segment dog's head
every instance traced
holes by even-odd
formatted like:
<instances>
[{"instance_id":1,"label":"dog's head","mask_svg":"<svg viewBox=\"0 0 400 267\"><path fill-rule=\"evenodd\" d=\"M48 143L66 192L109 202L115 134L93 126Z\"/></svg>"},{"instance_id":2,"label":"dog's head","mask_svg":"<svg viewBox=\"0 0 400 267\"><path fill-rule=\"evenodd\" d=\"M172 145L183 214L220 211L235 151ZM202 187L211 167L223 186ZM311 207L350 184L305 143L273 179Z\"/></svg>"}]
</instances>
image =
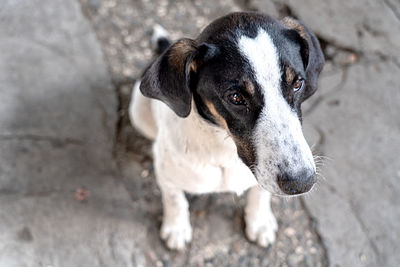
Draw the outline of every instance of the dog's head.
<instances>
[{"instance_id":1,"label":"dog's head","mask_svg":"<svg viewBox=\"0 0 400 267\"><path fill-rule=\"evenodd\" d=\"M223 128L231 135L237 147L238 155L253 172L260 185L272 193L293 195L309 191L315 182L316 168L311 151L303 135L301 125L301 103L316 91L318 77L324 63L324 58L318 40L306 27L296 20L289 18L278 21L260 13L233 13L211 23L196 40L183 39L170 46L145 72L141 85L141 91L146 96L158 99L164 102L180 117L187 117L191 110L192 99L200 115L211 123Z\"/></svg>"}]
</instances>

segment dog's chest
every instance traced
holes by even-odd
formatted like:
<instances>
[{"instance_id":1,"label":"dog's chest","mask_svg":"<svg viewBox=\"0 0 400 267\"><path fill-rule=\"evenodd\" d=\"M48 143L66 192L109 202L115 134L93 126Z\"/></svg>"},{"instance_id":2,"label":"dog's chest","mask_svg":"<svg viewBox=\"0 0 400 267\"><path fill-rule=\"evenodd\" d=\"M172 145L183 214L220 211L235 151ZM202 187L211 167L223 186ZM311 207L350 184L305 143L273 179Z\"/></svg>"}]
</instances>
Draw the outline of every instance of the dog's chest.
<instances>
[{"instance_id":1,"label":"dog's chest","mask_svg":"<svg viewBox=\"0 0 400 267\"><path fill-rule=\"evenodd\" d=\"M210 150L210 146L205 146L201 147L188 141L184 147L185 152L181 151L180 154L183 156L173 157L167 155L177 155L177 153L167 153L164 155L165 171L171 182L188 192L193 193L231 192L240 194L250 187L255 185L256 181L253 175L247 166L237 157L237 153L227 153L229 150L217 146Z\"/></svg>"},{"instance_id":2,"label":"dog's chest","mask_svg":"<svg viewBox=\"0 0 400 267\"><path fill-rule=\"evenodd\" d=\"M169 181L189 192L194 193L233 192L240 194L250 187L255 185L256 181L253 175L247 166L238 158L236 147L232 139L224 130L208 124L201 120L195 112L194 112L186 119L164 120L162 132L158 137L155 146L155 153L158 153L157 157L161 158L163 163L162 170Z\"/></svg>"}]
</instances>

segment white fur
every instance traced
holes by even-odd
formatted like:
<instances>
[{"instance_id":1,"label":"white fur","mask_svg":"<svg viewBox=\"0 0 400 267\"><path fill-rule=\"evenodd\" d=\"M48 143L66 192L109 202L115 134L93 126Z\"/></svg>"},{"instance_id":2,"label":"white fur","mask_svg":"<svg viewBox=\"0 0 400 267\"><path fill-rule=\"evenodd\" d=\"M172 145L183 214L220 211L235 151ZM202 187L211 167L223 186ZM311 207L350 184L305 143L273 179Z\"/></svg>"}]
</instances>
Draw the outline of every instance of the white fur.
<instances>
[{"instance_id":1,"label":"white fur","mask_svg":"<svg viewBox=\"0 0 400 267\"><path fill-rule=\"evenodd\" d=\"M274 214L272 212L270 204L271 194L258 186L254 186L256 187L251 188L248 194L247 203L245 210L246 233L249 239L254 242L263 247L267 246L275 241L276 232L278 227Z\"/></svg>"},{"instance_id":2,"label":"white fur","mask_svg":"<svg viewBox=\"0 0 400 267\"><path fill-rule=\"evenodd\" d=\"M277 50L271 38L264 30L260 29L256 38L251 38L243 35L238 42L240 51L249 61L255 73L256 80L261 87L264 97L264 106L256 125L254 132L254 140L258 162L256 164L256 169L258 180L261 186L271 192L278 194L283 194L277 185L276 178L279 171L277 165L282 163L283 158L288 161L288 166L286 171L290 173L297 173L305 168L315 171L315 166L311 151L304 137L297 114L291 108L284 98L281 92L281 77L282 71L279 66ZM297 153L294 152L297 147Z\"/></svg>"},{"instance_id":3,"label":"white fur","mask_svg":"<svg viewBox=\"0 0 400 267\"><path fill-rule=\"evenodd\" d=\"M250 170L239 158L237 154L236 147L231 137L227 134L225 130L210 124L200 117L193 102L191 114L185 119L180 118L163 103L159 101L152 101L152 109L155 115L155 120L158 131L156 139L153 147L155 168L157 172L157 178L162 185L160 186L168 185L192 193L233 192L240 194L248 188L256 184L256 180Z\"/></svg>"},{"instance_id":4,"label":"white fur","mask_svg":"<svg viewBox=\"0 0 400 267\"><path fill-rule=\"evenodd\" d=\"M260 191L255 178L249 169L240 159L237 154L236 147L232 139L223 129L213 126L202 119L197 112L193 102L191 114L185 119L180 118L162 102L145 98L139 91L139 81L134 87L133 96L129 108L129 112L133 125L148 136L154 137L155 141L153 146L154 162L157 181L162 192L164 215L160 234L169 248L181 250L185 247L185 243L190 241L192 237L192 231L189 218L188 204L183 192L198 193L227 192L234 192L240 194L249 188L254 187L248 194L249 203L246 208L247 234L250 240L257 242L260 246L266 246L275 240L276 224L275 218L270 208L270 193L266 191Z\"/></svg>"},{"instance_id":5,"label":"white fur","mask_svg":"<svg viewBox=\"0 0 400 267\"><path fill-rule=\"evenodd\" d=\"M164 38L169 39L169 35L167 31L160 25L159 24L155 24L153 27L153 30L151 40L151 44L154 50L155 49L157 48L157 43L159 39Z\"/></svg>"},{"instance_id":6,"label":"white fur","mask_svg":"<svg viewBox=\"0 0 400 267\"><path fill-rule=\"evenodd\" d=\"M157 129L153 117L151 109L151 99L144 97L141 93L139 88L141 83L139 79L134 85L130 103L128 111L130 120L133 125L145 136L150 139L154 140L157 133Z\"/></svg>"},{"instance_id":7,"label":"white fur","mask_svg":"<svg viewBox=\"0 0 400 267\"><path fill-rule=\"evenodd\" d=\"M156 177L161 190L164 211L161 235L170 249L183 249L192 237L187 201L183 192L197 193L226 192L235 192L239 194L252 187L248 194L248 202L245 210L246 232L248 238L262 246L266 246L274 242L277 224L270 206L271 194L258 186L255 178L246 165L239 159L234 142L224 129L209 124L200 117L193 103L190 115L184 119L177 116L170 108L160 101L147 99L139 92L139 83L136 83L129 110L132 124L146 135L154 140L153 152ZM277 51L269 35L261 29L255 39L243 35L238 41L239 47L244 56L249 60L256 75L257 81L263 89L265 106L255 127L254 141L256 145L258 183L271 192L282 194L276 183L277 170L273 167L283 159L288 159L290 168L295 169L305 165L315 170L311 152L303 136L299 120L285 100L280 92L281 71L279 67ZM274 151L268 143L276 143ZM293 147L297 147L298 154L292 152ZM298 165L294 164L295 160L299 161ZM271 164L263 164L270 160Z\"/></svg>"}]
</instances>

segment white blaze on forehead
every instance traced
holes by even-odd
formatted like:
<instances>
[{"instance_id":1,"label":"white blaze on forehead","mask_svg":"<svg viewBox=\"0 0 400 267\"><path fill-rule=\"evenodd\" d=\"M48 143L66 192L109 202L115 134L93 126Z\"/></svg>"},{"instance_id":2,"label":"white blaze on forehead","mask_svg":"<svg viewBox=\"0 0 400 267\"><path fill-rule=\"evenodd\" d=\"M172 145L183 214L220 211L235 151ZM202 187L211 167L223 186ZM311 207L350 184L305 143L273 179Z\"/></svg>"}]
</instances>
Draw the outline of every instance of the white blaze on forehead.
<instances>
[{"instance_id":1,"label":"white blaze on forehead","mask_svg":"<svg viewBox=\"0 0 400 267\"><path fill-rule=\"evenodd\" d=\"M257 37L253 39L244 35L240 37L238 44L239 44L239 48L243 55L248 59L254 70L256 75L257 82L262 86L266 86L274 88L278 88L280 83L281 71L278 62L278 55L275 47L269 35L263 30L259 30ZM264 93L270 93L270 90L265 90L268 88L264 88Z\"/></svg>"},{"instance_id":2,"label":"white blaze on forehead","mask_svg":"<svg viewBox=\"0 0 400 267\"><path fill-rule=\"evenodd\" d=\"M278 52L271 38L265 30L260 29L255 39L247 36L241 36L238 41L239 50L242 54L249 62L254 72L256 81L261 88L264 99L264 105L254 130L254 143L257 155L257 163L260 176L268 176L274 180L278 172L277 165L286 161L288 166L286 171L294 173L299 172L303 169L315 169L314 163L310 149L303 135L300 122L296 112L290 106L284 98L281 91L281 82L282 70L280 69ZM275 187L275 184L265 185L266 187Z\"/></svg>"}]
</instances>

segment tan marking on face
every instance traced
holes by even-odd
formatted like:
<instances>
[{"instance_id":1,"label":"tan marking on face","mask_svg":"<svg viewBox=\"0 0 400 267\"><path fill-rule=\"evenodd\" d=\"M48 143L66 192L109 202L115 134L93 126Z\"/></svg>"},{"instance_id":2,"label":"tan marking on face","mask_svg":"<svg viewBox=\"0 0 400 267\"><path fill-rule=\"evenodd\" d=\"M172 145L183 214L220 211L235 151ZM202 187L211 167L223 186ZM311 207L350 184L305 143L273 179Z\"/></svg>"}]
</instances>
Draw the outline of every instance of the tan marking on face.
<instances>
[{"instance_id":1,"label":"tan marking on face","mask_svg":"<svg viewBox=\"0 0 400 267\"><path fill-rule=\"evenodd\" d=\"M292 84L294 81L296 75L294 71L291 67L287 67L285 68L286 80L287 84Z\"/></svg>"},{"instance_id":2,"label":"tan marking on face","mask_svg":"<svg viewBox=\"0 0 400 267\"><path fill-rule=\"evenodd\" d=\"M181 39L174 44L172 45L168 59L170 64L178 71L181 72L185 72L185 66L186 60L189 55L194 52L196 48L195 43L195 41L190 39ZM189 67L192 69L196 69L196 68L193 63Z\"/></svg>"},{"instance_id":3,"label":"tan marking on face","mask_svg":"<svg viewBox=\"0 0 400 267\"><path fill-rule=\"evenodd\" d=\"M193 72L197 72L197 69L199 65L199 63L195 61L191 61L193 62L190 62L189 66L189 70Z\"/></svg>"},{"instance_id":4,"label":"tan marking on face","mask_svg":"<svg viewBox=\"0 0 400 267\"><path fill-rule=\"evenodd\" d=\"M205 103L211 113L216 119L219 125L221 126L228 131L229 134L231 134L228 127L226 120L218 113L215 107L211 102L207 101L205 101Z\"/></svg>"},{"instance_id":5,"label":"tan marking on face","mask_svg":"<svg viewBox=\"0 0 400 267\"><path fill-rule=\"evenodd\" d=\"M289 28L296 30L300 35L303 39L308 40L308 35L304 27L299 23L295 20L289 17L285 17L285 18L281 20L283 24L287 26Z\"/></svg>"},{"instance_id":6,"label":"tan marking on face","mask_svg":"<svg viewBox=\"0 0 400 267\"><path fill-rule=\"evenodd\" d=\"M247 164L250 166L254 165L255 161L255 152L251 144L251 143L244 141L246 140L236 136L233 136L234 141L237 147L238 152L241 157L244 158L245 164ZM253 169L250 170L253 172ZM248 137L247 140L249 140Z\"/></svg>"},{"instance_id":7,"label":"tan marking on face","mask_svg":"<svg viewBox=\"0 0 400 267\"><path fill-rule=\"evenodd\" d=\"M250 81L245 81L244 83L246 92L251 96L254 96L255 92L254 84Z\"/></svg>"},{"instance_id":8,"label":"tan marking on face","mask_svg":"<svg viewBox=\"0 0 400 267\"><path fill-rule=\"evenodd\" d=\"M217 111L215 107L211 102L207 101L205 101L205 103L211 113L216 119L218 124L225 129L228 133L233 139L240 155L241 156L245 158L246 163L253 165L255 161L255 153L250 143L244 141L246 140L232 134L229 129L226 121Z\"/></svg>"}]
</instances>

